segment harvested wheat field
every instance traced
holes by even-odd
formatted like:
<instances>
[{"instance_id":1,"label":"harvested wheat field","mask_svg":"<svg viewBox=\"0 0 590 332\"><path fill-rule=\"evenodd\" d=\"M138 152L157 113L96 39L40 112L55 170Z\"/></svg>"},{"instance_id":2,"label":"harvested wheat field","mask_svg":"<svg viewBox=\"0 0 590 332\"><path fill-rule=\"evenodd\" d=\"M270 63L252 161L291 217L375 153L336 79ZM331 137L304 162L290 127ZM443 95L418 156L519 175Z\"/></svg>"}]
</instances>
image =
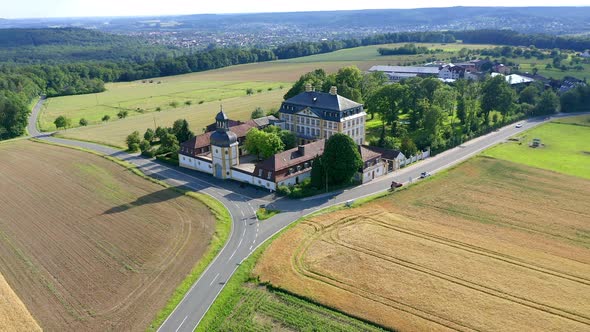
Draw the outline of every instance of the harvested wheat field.
<instances>
[{"instance_id":1,"label":"harvested wheat field","mask_svg":"<svg viewBox=\"0 0 590 332\"><path fill-rule=\"evenodd\" d=\"M0 144L0 268L0 272L43 329L48 331L115 330L145 330L159 309L163 307L175 288L184 278L203 254L214 231L215 218L202 203L150 182L103 158L75 150L25 141Z\"/></svg>"},{"instance_id":2,"label":"harvested wheat field","mask_svg":"<svg viewBox=\"0 0 590 332\"><path fill-rule=\"evenodd\" d=\"M22 302L6 282L2 275L0 275L0 331L41 331L39 326Z\"/></svg>"},{"instance_id":3,"label":"harvested wheat field","mask_svg":"<svg viewBox=\"0 0 590 332\"><path fill-rule=\"evenodd\" d=\"M255 268L260 279L342 311L394 329L406 331L447 330L472 331L590 331L590 202L590 181L500 160L478 157L438 176L360 207L314 217L289 230L271 244Z\"/></svg>"}]
</instances>

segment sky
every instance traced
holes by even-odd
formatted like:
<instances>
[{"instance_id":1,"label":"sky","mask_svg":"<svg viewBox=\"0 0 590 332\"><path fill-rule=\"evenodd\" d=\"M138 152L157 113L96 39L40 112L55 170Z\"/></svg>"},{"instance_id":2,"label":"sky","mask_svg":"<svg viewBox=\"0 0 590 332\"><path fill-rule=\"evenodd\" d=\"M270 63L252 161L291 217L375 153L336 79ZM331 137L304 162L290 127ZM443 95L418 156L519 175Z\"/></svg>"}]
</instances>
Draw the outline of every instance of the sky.
<instances>
[{"instance_id":1,"label":"sky","mask_svg":"<svg viewBox=\"0 0 590 332\"><path fill-rule=\"evenodd\" d=\"M488 0L441 0L435 1L419 0L407 1L373 0L354 1L340 0L326 0L264 1L256 0L252 1L238 0L76 0L3 0L0 9L0 18L31 18L54 17L131 16L153 16L211 13L237 13L270 12L312 11L335 10L405 8L442 7L459 6L490 6L490 2L495 6L590 6L590 0L496 0L492 2Z\"/></svg>"}]
</instances>

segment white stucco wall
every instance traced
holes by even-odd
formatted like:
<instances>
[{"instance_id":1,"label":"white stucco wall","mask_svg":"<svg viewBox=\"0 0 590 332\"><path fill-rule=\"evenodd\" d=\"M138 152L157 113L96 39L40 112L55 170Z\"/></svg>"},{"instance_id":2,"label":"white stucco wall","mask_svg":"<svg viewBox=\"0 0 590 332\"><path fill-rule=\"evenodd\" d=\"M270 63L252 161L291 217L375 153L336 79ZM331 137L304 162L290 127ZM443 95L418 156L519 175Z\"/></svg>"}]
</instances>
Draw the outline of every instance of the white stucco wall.
<instances>
[{"instance_id":1,"label":"white stucco wall","mask_svg":"<svg viewBox=\"0 0 590 332\"><path fill-rule=\"evenodd\" d=\"M279 182L278 184L279 186L283 185L288 186L295 185L297 180L295 179L299 178L299 183L308 178L310 178L311 174L311 170L309 170L298 175L284 180Z\"/></svg>"},{"instance_id":2,"label":"white stucco wall","mask_svg":"<svg viewBox=\"0 0 590 332\"><path fill-rule=\"evenodd\" d=\"M210 162L208 162L198 159L186 156L179 154L179 166L196 170L210 174L214 173L213 172L212 167Z\"/></svg>"},{"instance_id":3,"label":"white stucco wall","mask_svg":"<svg viewBox=\"0 0 590 332\"><path fill-rule=\"evenodd\" d=\"M368 182L385 174L385 167L384 163L379 163L377 164L364 170L362 176L362 182L363 184ZM374 177L372 177L373 175L373 171L374 173Z\"/></svg>"}]
</instances>

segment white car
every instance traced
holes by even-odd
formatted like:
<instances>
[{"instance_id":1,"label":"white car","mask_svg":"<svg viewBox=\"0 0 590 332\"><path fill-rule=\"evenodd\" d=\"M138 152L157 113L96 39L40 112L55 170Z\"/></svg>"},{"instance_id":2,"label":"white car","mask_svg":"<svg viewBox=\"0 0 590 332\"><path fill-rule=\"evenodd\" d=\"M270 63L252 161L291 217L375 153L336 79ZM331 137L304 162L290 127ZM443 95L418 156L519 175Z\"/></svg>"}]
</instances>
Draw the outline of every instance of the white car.
<instances>
[{"instance_id":1,"label":"white car","mask_svg":"<svg viewBox=\"0 0 590 332\"><path fill-rule=\"evenodd\" d=\"M519 128L523 127L523 123L517 123L519 124L515 124L517 125L514 127Z\"/></svg>"}]
</instances>

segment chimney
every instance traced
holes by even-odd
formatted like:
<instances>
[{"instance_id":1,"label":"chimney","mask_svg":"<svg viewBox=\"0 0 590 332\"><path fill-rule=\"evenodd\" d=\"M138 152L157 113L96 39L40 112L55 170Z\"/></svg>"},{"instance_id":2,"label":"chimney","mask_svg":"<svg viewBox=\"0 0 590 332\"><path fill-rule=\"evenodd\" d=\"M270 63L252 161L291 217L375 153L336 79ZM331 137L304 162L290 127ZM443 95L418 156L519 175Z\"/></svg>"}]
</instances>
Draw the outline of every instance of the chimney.
<instances>
[{"instance_id":1,"label":"chimney","mask_svg":"<svg viewBox=\"0 0 590 332\"><path fill-rule=\"evenodd\" d=\"M331 86L329 94L330 93L332 95L337 95L337 87L335 86Z\"/></svg>"},{"instance_id":2,"label":"chimney","mask_svg":"<svg viewBox=\"0 0 590 332\"><path fill-rule=\"evenodd\" d=\"M312 85L310 83L306 83L305 86L305 92L311 92L312 90Z\"/></svg>"},{"instance_id":3,"label":"chimney","mask_svg":"<svg viewBox=\"0 0 590 332\"><path fill-rule=\"evenodd\" d=\"M298 147L298 151L303 157L305 154L305 146L303 145L299 145Z\"/></svg>"}]
</instances>

